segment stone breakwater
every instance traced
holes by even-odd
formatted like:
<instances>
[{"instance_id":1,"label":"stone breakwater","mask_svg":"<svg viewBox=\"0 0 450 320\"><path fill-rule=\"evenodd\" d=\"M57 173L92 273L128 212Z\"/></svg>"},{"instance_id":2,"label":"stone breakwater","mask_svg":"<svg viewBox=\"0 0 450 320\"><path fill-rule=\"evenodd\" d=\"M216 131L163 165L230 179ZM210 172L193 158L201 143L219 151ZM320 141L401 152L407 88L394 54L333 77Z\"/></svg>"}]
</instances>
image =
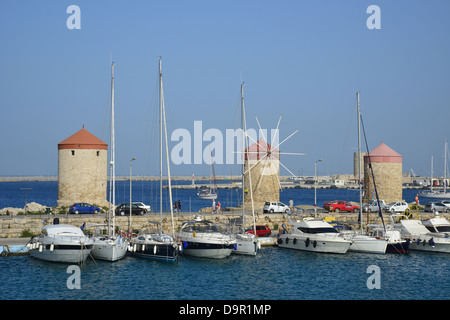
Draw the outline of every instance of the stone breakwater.
<instances>
[{"instance_id":1,"label":"stone breakwater","mask_svg":"<svg viewBox=\"0 0 450 320\"><path fill-rule=\"evenodd\" d=\"M101 224L106 222L104 214L92 214L78 215L69 214L65 215L42 215L38 216L32 215L8 216L2 216L0 219L0 238L20 238L24 233L38 235L43 225L48 224L52 224L54 218L58 218L60 224L67 224L77 226L93 224ZM267 225L275 234L282 224L286 224L288 231L291 227L285 214L257 214L256 221L256 225ZM316 218L330 218L339 223L349 224L353 228L358 228L359 224L357 223L358 213L343 213L339 214L329 213L317 213ZM159 222L160 218L159 214L150 213L143 216L132 216L132 230L138 230L144 228L151 221ZM228 213L224 214L200 214L203 219L212 221L218 223L228 224L232 218L238 218L242 215L235 213ZM195 215L199 215L198 213L182 213L174 216L174 227L176 233L179 230L183 222L193 220ZM128 229L129 217L118 216L115 220L119 229L124 231ZM165 214L162 220L162 224L164 232L171 233L171 218L169 214ZM381 223L378 214L372 213L369 216L369 223ZM419 220L426 220L435 216L430 213L425 213L421 212L419 215ZM253 223L252 216L246 215L247 225ZM389 222L389 214L384 214L384 220L387 225ZM441 216L449 219L449 214L441 214ZM367 214L364 214L365 226L367 222ZM309 214L304 214L298 217L312 216Z\"/></svg>"}]
</instances>

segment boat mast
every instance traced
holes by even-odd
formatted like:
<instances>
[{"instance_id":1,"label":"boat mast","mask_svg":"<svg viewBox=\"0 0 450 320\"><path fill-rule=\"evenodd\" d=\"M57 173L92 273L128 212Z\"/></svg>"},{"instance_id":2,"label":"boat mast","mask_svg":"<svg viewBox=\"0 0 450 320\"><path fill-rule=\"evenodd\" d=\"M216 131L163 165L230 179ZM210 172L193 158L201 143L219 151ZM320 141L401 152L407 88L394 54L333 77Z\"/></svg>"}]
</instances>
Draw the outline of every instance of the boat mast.
<instances>
[{"instance_id":1,"label":"boat mast","mask_svg":"<svg viewBox=\"0 0 450 320\"><path fill-rule=\"evenodd\" d=\"M361 146L360 125L360 107L359 96L359 92L356 93L357 97L357 110L358 140L358 164L359 178L358 176L359 182L358 181L359 187L359 204L360 202L359 209L359 216L361 227L361 234L363 231L362 210L362 185L361 181L362 177L361 170Z\"/></svg>"},{"instance_id":2,"label":"boat mast","mask_svg":"<svg viewBox=\"0 0 450 320\"><path fill-rule=\"evenodd\" d=\"M159 121L160 137L160 227L162 232L162 202L163 204L162 197L162 193L163 189L162 182L162 176L163 172L162 163L162 114L162 94L163 96L162 89L162 78L161 61L161 57L159 57L159 113L160 117ZM172 203L169 205L172 206Z\"/></svg>"},{"instance_id":3,"label":"boat mast","mask_svg":"<svg viewBox=\"0 0 450 320\"><path fill-rule=\"evenodd\" d=\"M245 168L245 132L244 125L245 121L244 116L244 98L243 91L244 83L241 83L241 112L242 144L242 177L241 181L242 185L242 201L243 221L243 226L245 226L245 196L244 198L245 192L244 180Z\"/></svg>"},{"instance_id":4,"label":"boat mast","mask_svg":"<svg viewBox=\"0 0 450 320\"><path fill-rule=\"evenodd\" d=\"M245 109L243 89L244 83L241 83L241 103L242 129L243 141L242 143L243 147L243 151L245 151L245 146L248 139L246 135L246 128ZM249 170L249 189L252 207L251 210L253 218L253 225L256 237L256 221L254 213L254 209L252 185L251 177L250 162L248 162ZM244 198L245 192L244 188L245 176L245 152L243 152L244 157L242 167L242 195L243 217L243 227L245 231L245 221Z\"/></svg>"},{"instance_id":5,"label":"boat mast","mask_svg":"<svg viewBox=\"0 0 450 320\"><path fill-rule=\"evenodd\" d=\"M115 127L114 120L115 117L114 112L114 68L115 64L112 61L111 70L111 130L110 137L111 141L110 158L110 199L109 203L108 224L108 237L112 236L111 235L111 216L113 217L112 224L113 222L112 229L114 233L115 227L115 215L114 211L115 205L115 132L114 125Z\"/></svg>"},{"instance_id":6,"label":"boat mast","mask_svg":"<svg viewBox=\"0 0 450 320\"><path fill-rule=\"evenodd\" d=\"M162 148L163 131L162 133L163 128L162 127L164 123L164 131L166 154L166 158L168 175L169 197L170 208L172 224L172 235L175 235L174 227L172 195L171 182L170 166L168 150L167 129L166 122L164 101L163 88L162 78L161 57L159 57L159 74L160 82L159 80L160 88L160 233L163 234L162 225L162 175L163 171L162 164L163 159L162 152L163 146Z\"/></svg>"},{"instance_id":7,"label":"boat mast","mask_svg":"<svg viewBox=\"0 0 450 320\"><path fill-rule=\"evenodd\" d=\"M444 164L444 179L443 183L444 187L444 191L443 189L444 195L446 192L446 188L447 172L447 140L445 143L445 147Z\"/></svg>"}]
</instances>

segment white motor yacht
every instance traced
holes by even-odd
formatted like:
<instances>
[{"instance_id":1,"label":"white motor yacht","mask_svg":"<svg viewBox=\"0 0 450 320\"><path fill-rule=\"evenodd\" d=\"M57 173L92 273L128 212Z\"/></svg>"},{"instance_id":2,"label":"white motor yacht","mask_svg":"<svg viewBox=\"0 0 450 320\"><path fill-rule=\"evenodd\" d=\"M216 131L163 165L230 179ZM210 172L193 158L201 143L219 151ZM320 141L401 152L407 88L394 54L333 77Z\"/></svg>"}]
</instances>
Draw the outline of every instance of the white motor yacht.
<instances>
[{"instance_id":1,"label":"white motor yacht","mask_svg":"<svg viewBox=\"0 0 450 320\"><path fill-rule=\"evenodd\" d=\"M178 234L183 246L183 253L186 255L205 258L227 258L232 252L236 245L236 240L233 236L226 234L220 232L216 224L210 221L204 220L197 216L194 221L184 222Z\"/></svg>"},{"instance_id":2,"label":"white motor yacht","mask_svg":"<svg viewBox=\"0 0 450 320\"><path fill-rule=\"evenodd\" d=\"M300 250L325 253L346 253L351 245L351 241L344 239L340 233L328 223L322 219L317 219L308 217L302 220L292 221L288 216L288 221L293 227L293 229L285 234L279 235L278 242L278 247Z\"/></svg>"},{"instance_id":3,"label":"white motor yacht","mask_svg":"<svg viewBox=\"0 0 450 320\"><path fill-rule=\"evenodd\" d=\"M40 235L31 239L28 245L31 256L42 260L67 263L80 263L84 262L92 250L93 240L86 236L80 228L70 225L55 224L44 226L42 229Z\"/></svg>"},{"instance_id":4,"label":"white motor yacht","mask_svg":"<svg viewBox=\"0 0 450 320\"><path fill-rule=\"evenodd\" d=\"M395 229L400 231L403 238L411 240L410 247L411 250L438 252L450 253L450 237L448 237L448 233L432 232L419 220L410 220L404 215L391 215L391 224ZM432 221L427 223L432 224Z\"/></svg>"}]
</instances>

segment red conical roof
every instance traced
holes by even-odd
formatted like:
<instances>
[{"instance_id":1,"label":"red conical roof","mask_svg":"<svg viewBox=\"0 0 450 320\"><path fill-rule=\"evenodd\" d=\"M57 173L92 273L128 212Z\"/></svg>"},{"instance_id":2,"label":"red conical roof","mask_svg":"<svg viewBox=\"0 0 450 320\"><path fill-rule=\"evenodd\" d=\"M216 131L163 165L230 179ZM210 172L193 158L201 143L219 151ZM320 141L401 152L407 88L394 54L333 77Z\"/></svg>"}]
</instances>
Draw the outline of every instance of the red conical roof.
<instances>
[{"instance_id":1,"label":"red conical roof","mask_svg":"<svg viewBox=\"0 0 450 320\"><path fill-rule=\"evenodd\" d=\"M382 142L380 145L375 148L369 153L371 162L378 162L397 163L401 163L402 161L402 156L399 154ZM368 163L369 161L368 156L364 156L364 162Z\"/></svg>"},{"instance_id":2,"label":"red conical roof","mask_svg":"<svg viewBox=\"0 0 450 320\"><path fill-rule=\"evenodd\" d=\"M100 139L95 136L86 130L83 125L83 128L71 136L64 140L58 144L58 149L85 149L106 150L108 149L108 145Z\"/></svg>"},{"instance_id":3,"label":"red conical roof","mask_svg":"<svg viewBox=\"0 0 450 320\"><path fill-rule=\"evenodd\" d=\"M252 160L258 160L263 158L266 159L271 160L275 160L273 159L279 160L280 158L279 150L275 148L273 148L270 144L266 143L263 139L259 139L259 141L253 144L246 148L244 152L245 154L245 160L251 159Z\"/></svg>"}]
</instances>

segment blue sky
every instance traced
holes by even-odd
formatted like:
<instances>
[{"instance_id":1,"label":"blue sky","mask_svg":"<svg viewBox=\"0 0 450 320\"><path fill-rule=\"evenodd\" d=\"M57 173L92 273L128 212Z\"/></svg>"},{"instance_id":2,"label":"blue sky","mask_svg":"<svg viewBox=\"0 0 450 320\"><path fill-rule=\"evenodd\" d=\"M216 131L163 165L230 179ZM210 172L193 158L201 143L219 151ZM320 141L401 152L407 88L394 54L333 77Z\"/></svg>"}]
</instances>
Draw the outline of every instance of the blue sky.
<instances>
[{"instance_id":1,"label":"blue sky","mask_svg":"<svg viewBox=\"0 0 450 320\"><path fill-rule=\"evenodd\" d=\"M240 83L244 80L248 127L257 128L256 114L263 128L275 128L281 114L280 140L284 139L297 129L301 130L282 145L281 152L305 152L305 156L284 156L281 161L295 174L314 175L314 161L323 158L318 174L353 173L353 154L357 147L356 110L356 91L360 92L361 108L370 150L384 142L403 156L403 171L413 169L417 174L430 175L430 156L434 156L434 175L443 175L443 149L445 140L449 138L450 100L450 44L448 16L450 9L449 1L303 1L299 0L271 1L241 0L211 1L21 1L1 0L0 5L0 102L1 117L0 136L0 175L57 175L57 144L85 126L90 132L109 143L110 66L112 57L116 64L116 142L117 174L128 175L129 161L134 155L133 172L139 175L158 174L156 122L158 56L162 57L169 134L178 127L193 132L194 121L202 121L203 129L216 128L222 131L239 127L239 103ZM172 165L172 173L182 175L207 175L210 167L203 165ZM81 30L68 30L66 8L77 4L81 10ZM381 30L369 30L365 22L370 16L365 10L374 3L381 9ZM236 174L240 168L235 165L216 165L216 174Z\"/></svg>"}]
</instances>

